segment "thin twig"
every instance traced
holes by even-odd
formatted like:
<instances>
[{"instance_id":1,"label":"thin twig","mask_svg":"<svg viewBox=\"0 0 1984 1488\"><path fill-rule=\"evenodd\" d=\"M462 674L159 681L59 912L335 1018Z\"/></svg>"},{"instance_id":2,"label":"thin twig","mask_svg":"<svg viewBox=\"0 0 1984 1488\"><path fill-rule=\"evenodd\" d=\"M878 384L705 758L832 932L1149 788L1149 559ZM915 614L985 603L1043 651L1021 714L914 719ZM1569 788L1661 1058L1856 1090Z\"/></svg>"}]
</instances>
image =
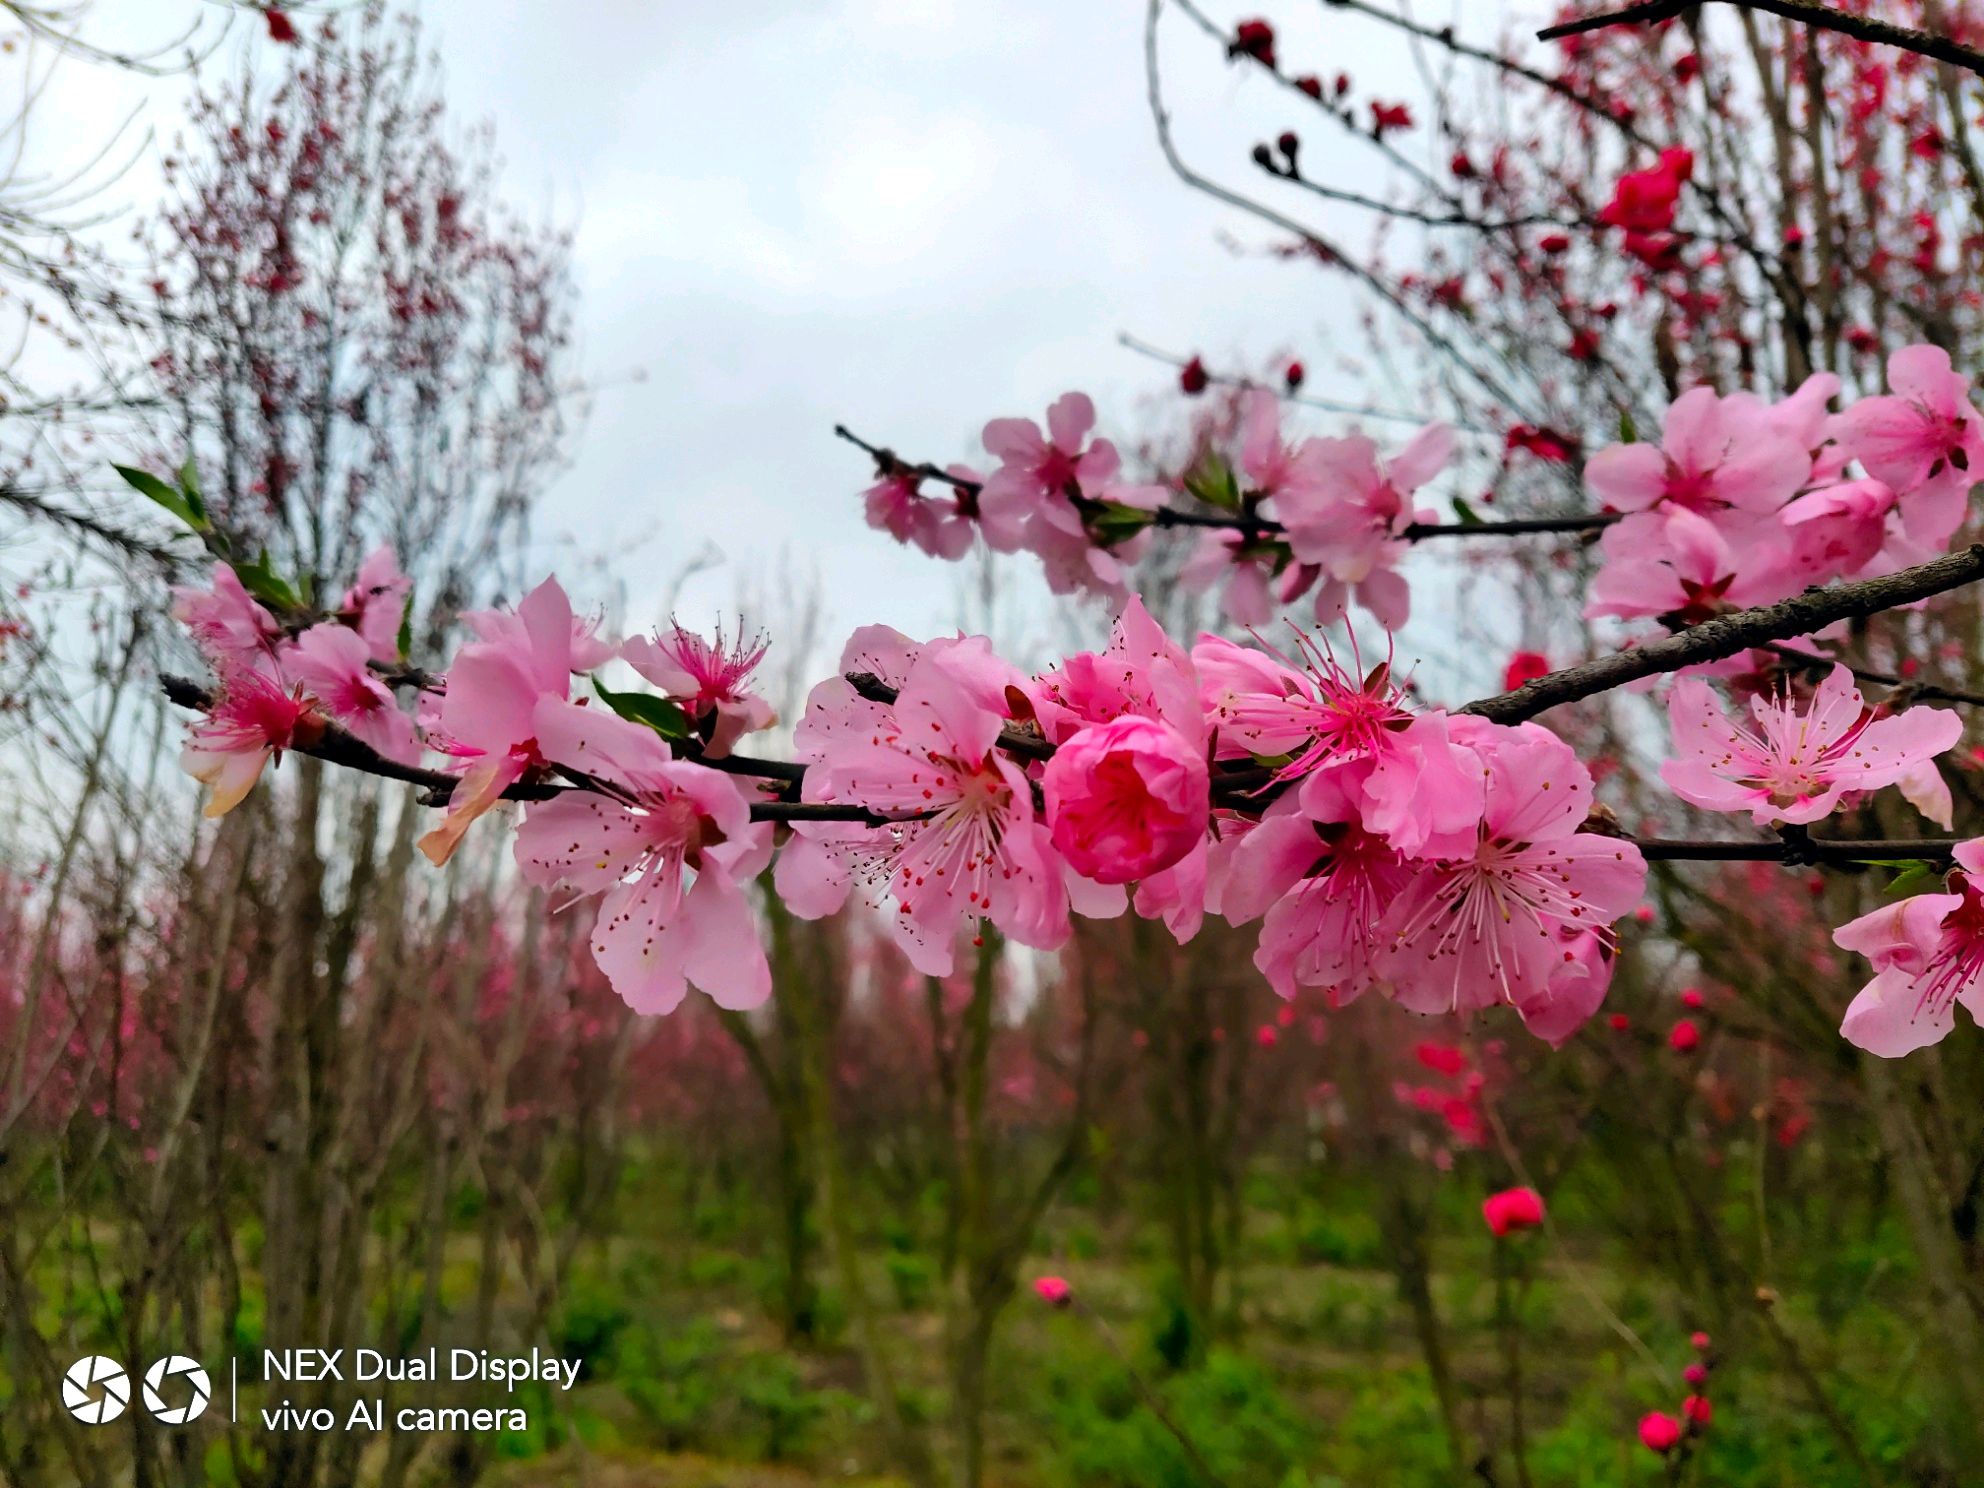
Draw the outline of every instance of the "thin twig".
<instances>
[{"instance_id":1,"label":"thin twig","mask_svg":"<svg viewBox=\"0 0 1984 1488\"><path fill-rule=\"evenodd\" d=\"M1745 10L1760 11L1821 30L1837 32L1862 41L1919 54L1984 77L1984 54L1949 38L1898 25L1871 16L1856 14L1813 0L1719 0ZM1669 20L1698 5L1716 0L1644 0L1620 9L1584 17L1539 30L1537 39L1549 41L1622 25L1651 24Z\"/></svg>"},{"instance_id":2,"label":"thin twig","mask_svg":"<svg viewBox=\"0 0 1984 1488\"><path fill-rule=\"evenodd\" d=\"M1782 602L1716 617L1680 633L1540 677L1513 691L1472 702L1458 711L1503 723L1519 723L1558 706L1600 694L1640 679L1726 658L1751 648L1812 633L1840 620L1865 618L1984 579L1984 546L1973 545L1920 565L1874 578L1826 588L1813 588Z\"/></svg>"}]
</instances>

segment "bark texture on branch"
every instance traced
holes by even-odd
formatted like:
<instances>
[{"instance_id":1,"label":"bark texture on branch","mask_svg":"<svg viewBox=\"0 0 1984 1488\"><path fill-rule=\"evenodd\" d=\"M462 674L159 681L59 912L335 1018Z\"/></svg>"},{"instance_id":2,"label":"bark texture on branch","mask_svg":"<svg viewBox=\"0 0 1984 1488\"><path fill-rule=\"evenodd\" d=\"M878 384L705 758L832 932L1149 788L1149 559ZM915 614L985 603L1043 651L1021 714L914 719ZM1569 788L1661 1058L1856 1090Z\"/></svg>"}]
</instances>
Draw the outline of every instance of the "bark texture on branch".
<instances>
[{"instance_id":1,"label":"bark texture on branch","mask_svg":"<svg viewBox=\"0 0 1984 1488\"><path fill-rule=\"evenodd\" d=\"M1807 591L1782 602L1716 617L1680 633L1542 676L1509 693L1475 701L1456 711L1507 724L1523 722L1549 709L1618 688L1632 681L1730 657L1743 650L1806 635L1841 620L1862 618L1910 604L1984 578L1984 546L1974 545L1921 565L1871 579Z\"/></svg>"}]
</instances>

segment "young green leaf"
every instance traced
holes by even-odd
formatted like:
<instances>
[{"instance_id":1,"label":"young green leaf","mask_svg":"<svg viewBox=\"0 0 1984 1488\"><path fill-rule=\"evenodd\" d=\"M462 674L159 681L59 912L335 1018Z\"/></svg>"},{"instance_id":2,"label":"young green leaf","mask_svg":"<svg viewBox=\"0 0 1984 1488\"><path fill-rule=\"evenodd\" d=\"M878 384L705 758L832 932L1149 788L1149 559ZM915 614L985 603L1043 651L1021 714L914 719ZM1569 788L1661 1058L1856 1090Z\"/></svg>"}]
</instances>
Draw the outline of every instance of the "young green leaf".
<instances>
[{"instance_id":1,"label":"young green leaf","mask_svg":"<svg viewBox=\"0 0 1984 1488\"><path fill-rule=\"evenodd\" d=\"M1462 524L1470 526L1483 524L1483 519L1473 507L1464 499L1457 496L1451 499L1457 518Z\"/></svg>"},{"instance_id":2,"label":"young green leaf","mask_svg":"<svg viewBox=\"0 0 1984 1488\"><path fill-rule=\"evenodd\" d=\"M263 549L252 563L238 560L231 564L237 576L249 593L277 610L293 610L301 607L301 602L295 589L271 567L267 552Z\"/></svg>"},{"instance_id":3,"label":"young green leaf","mask_svg":"<svg viewBox=\"0 0 1984 1488\"><path fill-rule=\"evenodd\" d=\"M126 483L166 510L195 532L202 531L207 525L203 506L196 511L183 494L157 477L133 467L113 464L113 468Z\"/></svg>"},{"instance_id":4,"label":"young green leaf","mask_svg":"<svg viewBox=\"0 0 1984 1488\"><path fill-rule=\"evenodd\" d=\"M1100 545L1109 547L1132 537L1148 528L1156 519L1155 512L1114 502L1100 503L1100 510L1090 517L1087 524L1090 531Z\"/></svg>"},{"instance_id":5,"label":"young green leaf","mask_svg":"<svg viewBox=\"0 0 1984 1488\"><path fill-rule=\"evenodd\" d=\"M189 509L195 518L198 529L204 531L209 521L198 479L197 465L193 456L189 454L182 466L178 476L180 490Z\"/></svg>"},{"instance_id":6,"label":"young green leaf","mask_svg":"<svg viewBox=\"0 0 1984 1488\"><path fill-rule=\"evenodd\" d=\"M1937 881L1938 875L1931 864L1921 861L1911 861L1898 865L1901 870L1889 884L1885 892L1889 897L1902 897L1930 887Z\"/></svg>"},{"instance_id":7,"label":"young green leaf","mask_svg":"<svg viewBox=\"0 0 1984 1488\"><path fill-rule=\"evenodd\" d=\"M596 693L611 710L624 719L646 725L671 742L680 742L688 739L690 732L688 718L681 708L669 700L652 694L617 691L609 688L594 675L591 680Z\"/></svg>"},{"instance_id":8,"label":"young green leaf","mask_svg":"<svg viewBox=\"0 0 1984 1488\"><path fill-rule=\"evenodd\" d=\"M1186 476L1183 484L1189 493L1206 504L1227 509L1237 509L1241 501L1241 494L1236 476L1231 466L1216 451L1206 450Z\"/></svg>"}]
</instances>

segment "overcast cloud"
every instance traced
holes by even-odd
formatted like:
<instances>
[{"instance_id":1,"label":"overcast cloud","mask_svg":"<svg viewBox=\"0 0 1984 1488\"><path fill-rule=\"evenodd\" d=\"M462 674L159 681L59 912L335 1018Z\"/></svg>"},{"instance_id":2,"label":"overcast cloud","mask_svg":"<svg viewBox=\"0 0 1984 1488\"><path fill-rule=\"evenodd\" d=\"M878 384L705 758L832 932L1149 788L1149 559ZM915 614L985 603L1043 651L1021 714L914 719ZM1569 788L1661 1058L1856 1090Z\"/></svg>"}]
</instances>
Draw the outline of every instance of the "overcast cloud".
<instances>
[{"instance_id":1,"label":"overcast cloud","mask_svg":"<svg viewBox=\"0 0 1984 1488\"><path fill-rule=\"evenodd\" d=\"M741 585L786 563L821 580L829 634L875 619L926 634L955 621L958 573L866 529L855 497L867 473L863 458L831 437L835 421L937 461L974 457L985 417L1038 411L1066 388L1086 388L1126 434L1170 374L1116 346L1119 331L1225 358L1292 348L1344 395L1367 395L1320 354L1328 333L1355 342L1343 283L1232 246L1266 244L1268 232L1182 186L1160 158L1145 98L1141 0L847 0L836 3L572 3L431 0L417 7L442 55L452 117L494 122L511 198L574 229L585 366L603 386L573 465L545 503L543 566L579 568L579 553L611 553L633 620L651 619L670 576L706 546L729 562L694 579L682 599L690 619L734 608ZM1244 183L1247 144L1303 119L1265 79L1223 64L1211 44L1174 18L1166 27L1167 88L1188 153ZM171 135L185 87L66 64L39 115L40 146L83 147L135 99L158 136ZM1322 6L1284 32L1283 54L1377 90L1408 61L1372 54L1366 38L1325 35ZM159 26L162 0L102 0L95 24ZM214 67L269 48L257 27L240 25ZM1017 593L1039 592L1024 558L1009 562ZM142 200L153 177L138 170L118 190Z\"/></svg>"}]
</instances>

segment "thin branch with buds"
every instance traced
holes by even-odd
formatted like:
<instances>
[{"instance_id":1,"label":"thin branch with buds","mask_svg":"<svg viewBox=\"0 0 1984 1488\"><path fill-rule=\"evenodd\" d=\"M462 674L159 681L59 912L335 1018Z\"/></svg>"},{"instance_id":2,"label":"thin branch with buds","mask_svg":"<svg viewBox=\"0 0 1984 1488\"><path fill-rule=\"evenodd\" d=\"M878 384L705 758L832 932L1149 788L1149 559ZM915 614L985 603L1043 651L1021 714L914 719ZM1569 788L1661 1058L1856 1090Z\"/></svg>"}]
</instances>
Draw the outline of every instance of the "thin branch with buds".
<instances>
[{"instance_id":1,"label":"thin branch with buds","mask_svg":"<svg viewBox=\"0 0 1984 1488\"><path fill-rule=\"evenodd\" d=\"M1622 519L1620 513L1598 513L1488 521L1414 522L1400 534L1408 543L1445 536L1498 537L1555 534L1587 534L1603 530ZM876 463L878 473L885 478L937 481L974 500L982 490L981 483L949 473L928 462L913 463L898 456L893 450L867 441L838 423L834 434L866 452ZM1151 514L1153 526L1164 528L1202 528L1239 531L1257 538L1272 538L1286 531L1281 522L1250 513L1195 512L1161 507Z\"/></svg>"}]
</instances>

